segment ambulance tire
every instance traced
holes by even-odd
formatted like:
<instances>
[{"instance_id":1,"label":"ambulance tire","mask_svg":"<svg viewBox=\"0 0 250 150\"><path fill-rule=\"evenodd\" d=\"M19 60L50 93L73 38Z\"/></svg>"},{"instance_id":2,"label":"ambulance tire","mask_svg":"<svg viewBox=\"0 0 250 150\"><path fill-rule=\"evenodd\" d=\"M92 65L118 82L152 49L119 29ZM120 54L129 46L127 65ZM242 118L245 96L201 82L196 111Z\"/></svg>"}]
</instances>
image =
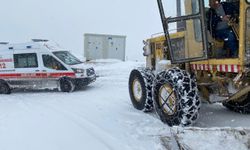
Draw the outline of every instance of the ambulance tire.
<instances>
[{"instance_id":1,"label":"ambulance tire","mask_svg":"<svg viewBox=\"0 0 250 150\"><path fill-rule=\"evenodd\" d=\"M59 85L60 91L65 92L73 92L75 89L75 85L72 80L73 79L67 78L61 78L59 81Z\"/></svg>"},{"instance_id":2,"label":"ambulance tire","mask_svg":"<svg viewBox=\"0 0 250 150\"><path fill-rule=\"evenodd\" d=\"M0 94L10 94L11 92L11 90L8 84L4 81L0 81Z\"/></svg>"}]
</instances>

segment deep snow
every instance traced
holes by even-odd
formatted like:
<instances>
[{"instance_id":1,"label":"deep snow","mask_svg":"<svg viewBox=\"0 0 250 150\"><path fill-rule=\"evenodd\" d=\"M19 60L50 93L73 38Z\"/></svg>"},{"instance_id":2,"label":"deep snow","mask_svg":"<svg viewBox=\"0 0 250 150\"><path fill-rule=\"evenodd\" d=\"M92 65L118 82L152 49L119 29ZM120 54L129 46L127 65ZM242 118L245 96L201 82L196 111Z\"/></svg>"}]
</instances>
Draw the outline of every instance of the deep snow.
<instances>
[{"instance_id":1,"label":"deep snow","mask_svg":"<svg viewBox=\"0 0 250 150\"><path fill-rule=\"evenodd\" d=\"M166 149L164 141L168 137L172 138L172 132L168 126L160 121L154 113L144 113L133 108L129 97L128 86L128 78L131 70L139 66L144 66L144 63L136 62L105 61L105 62L92 63L88 64L94 66L99 76L96 81L84 89L70 93L63 93L55 91L15 91L10 95L0 95L0 150L83 150L87 149L96 150L158 150ZM250 122L249 115L243 115L229 111L220 104L207 105L209 104L202 104L201 113L200 117L194 127L247 127ZM199 143L197 141L190 141L192 145L199 145L196 149L203 149L199 146L203 145L207 148L211 149L216 148L213 143L205 142ZM212 137L208 134L202 134L203 138L207 138L208 141L218 141L220 136L216 137ZM198 134L188 132L187 136L183 136L186 140L195 138ZM229 147L233 148L237 143ZM238 140L237 144L242 144Z\"/></svg>"}]
</instances>

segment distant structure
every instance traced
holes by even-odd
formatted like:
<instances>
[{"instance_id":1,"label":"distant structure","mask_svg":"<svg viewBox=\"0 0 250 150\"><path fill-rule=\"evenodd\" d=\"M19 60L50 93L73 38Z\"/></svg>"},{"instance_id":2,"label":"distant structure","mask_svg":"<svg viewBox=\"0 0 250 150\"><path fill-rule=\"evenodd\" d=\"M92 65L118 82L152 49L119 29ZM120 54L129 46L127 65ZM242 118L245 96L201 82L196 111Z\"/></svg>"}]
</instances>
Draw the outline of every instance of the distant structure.
<instances>
[{"instance_id":1,"label":"distant structure","mask_svg":"<svg viewBox=\"0 0 250 150\"><path fill-rule=\"evenodd\" d=\"M115 35L97 34L93 34L88 33L84 34L84 56L88 62L89 60L104 59L116 59L120 60L125 61L125 50L126 40L126 36L119 35Z\"/></svg>"}]
</instances>

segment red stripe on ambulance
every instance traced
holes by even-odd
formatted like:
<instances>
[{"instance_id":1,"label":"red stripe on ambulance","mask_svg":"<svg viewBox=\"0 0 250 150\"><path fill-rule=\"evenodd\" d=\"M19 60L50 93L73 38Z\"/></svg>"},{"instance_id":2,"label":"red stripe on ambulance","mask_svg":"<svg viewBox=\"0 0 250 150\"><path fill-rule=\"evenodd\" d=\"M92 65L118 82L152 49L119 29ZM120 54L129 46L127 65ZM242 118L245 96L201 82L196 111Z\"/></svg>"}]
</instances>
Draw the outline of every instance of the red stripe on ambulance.
<instances>
[{"instance_id":1,"label":"red stripe on ambulance","mask_svg":"<svg viewBox=\"0 0 250 150\"><path fill-rule=\"evenodd\" d=\"M0 78L56 78L65 76L70 77L75 77L75 73L73 72L67 72L63 73L12 73L4 74L6 73L0 74Z\"/></svg>"}]
</instances>

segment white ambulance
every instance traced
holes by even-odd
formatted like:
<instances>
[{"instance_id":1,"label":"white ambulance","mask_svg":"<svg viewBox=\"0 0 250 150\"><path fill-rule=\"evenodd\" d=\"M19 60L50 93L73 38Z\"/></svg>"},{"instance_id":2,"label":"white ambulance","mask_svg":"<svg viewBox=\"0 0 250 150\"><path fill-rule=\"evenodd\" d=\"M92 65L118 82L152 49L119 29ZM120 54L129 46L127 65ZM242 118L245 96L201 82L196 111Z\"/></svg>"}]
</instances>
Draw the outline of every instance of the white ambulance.
<instances>
[{"instance_id":1,"label":"white ambulance","mask_svg":"<svg viewBox=\"0 0 250 150\"><path fill-rule=\"evenodd\" d=\"M47 40L33 39L32 42L17 44L0 43L0 94L10 94L12 89L18 88L29 89L57 89L63 92L71 92L77 88L80 88L87 85L96 80L96 75L94 70L92 67L88 67L81 61L74 56L68 51L64 49L59 48L56 44L52 44Z\"/></svg>"}]
</instances>

